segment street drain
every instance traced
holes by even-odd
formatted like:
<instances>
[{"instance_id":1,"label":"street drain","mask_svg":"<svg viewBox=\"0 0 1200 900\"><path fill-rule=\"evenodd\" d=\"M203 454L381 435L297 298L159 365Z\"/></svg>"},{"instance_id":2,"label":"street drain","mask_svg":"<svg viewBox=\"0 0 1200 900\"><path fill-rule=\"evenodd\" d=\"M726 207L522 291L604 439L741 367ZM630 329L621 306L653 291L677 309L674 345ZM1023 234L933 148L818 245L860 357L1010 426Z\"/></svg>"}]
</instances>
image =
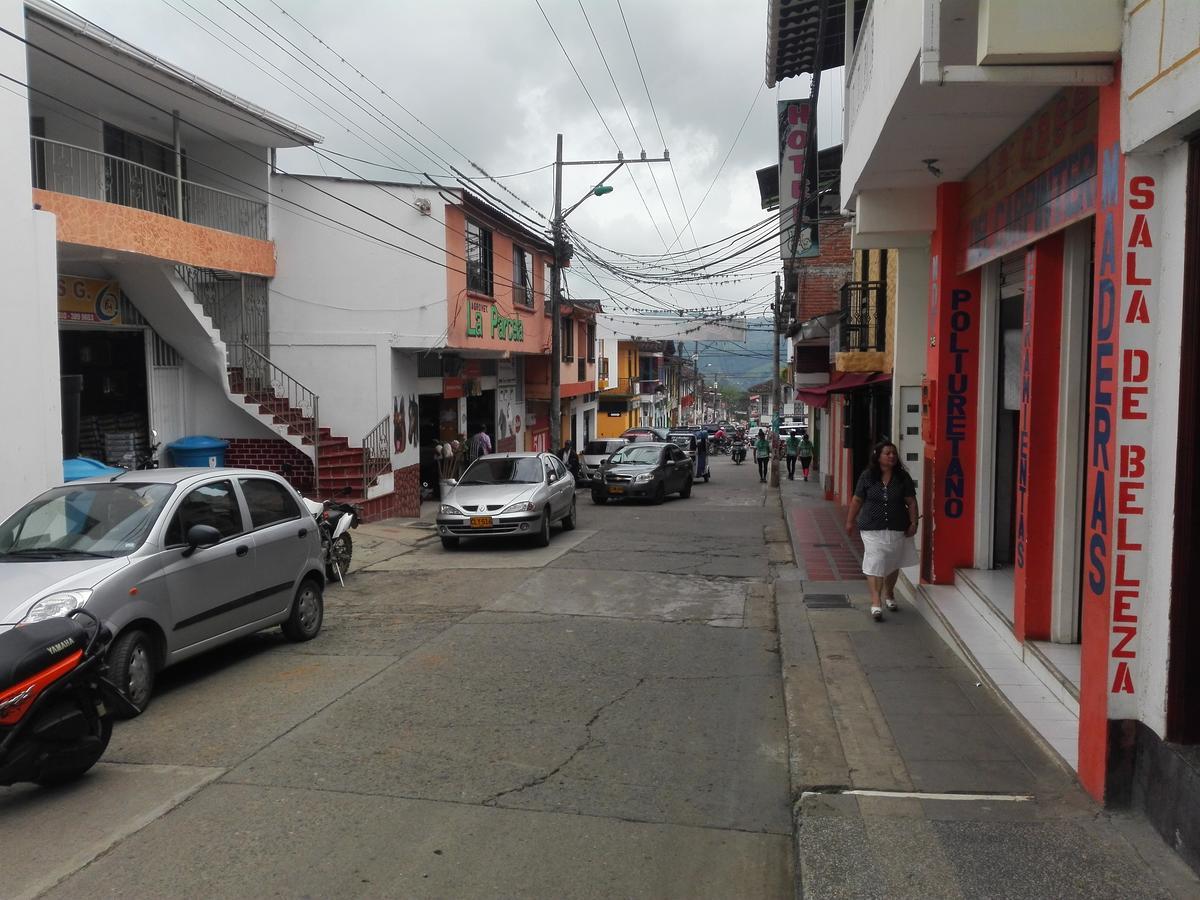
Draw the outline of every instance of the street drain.
<instances>
[{"instance_id":1,"label":"street drain","mask_svg":"<svg viewBox=\"0 0 1200 900\"><path fill-rule=\"evenodd\" d=\"M805 606L811 609L828 609L849 608L850 604L847 596L842 594L806 594L804 598Z\"/></svg>"}]
</instances>

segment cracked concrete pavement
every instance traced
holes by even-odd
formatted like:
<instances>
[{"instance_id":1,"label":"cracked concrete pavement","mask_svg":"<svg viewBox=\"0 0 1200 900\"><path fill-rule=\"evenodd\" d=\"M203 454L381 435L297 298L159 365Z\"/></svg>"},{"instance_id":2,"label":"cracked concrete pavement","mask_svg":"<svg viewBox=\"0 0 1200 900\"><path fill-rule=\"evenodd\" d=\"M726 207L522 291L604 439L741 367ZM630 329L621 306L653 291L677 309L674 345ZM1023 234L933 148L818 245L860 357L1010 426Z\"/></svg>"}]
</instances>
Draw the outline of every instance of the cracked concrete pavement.
<instances>
[{"instance_id":1,"label":"cracked concrete pavement","mask_svg":"<svg viewBox=\"0 0 1200 900\"><path fill-rule=\"evenodd\" d=\"M579 530L554 534L550 548L485 543L445 553L428 530L404 521L365 526L355 533L355 564L345 586L330 586L323 634L309 644L293 645L268 632L162 673L161 692L143 718L119 725L105 763L79 783L61 790L0 789L0 828L12 837L5 849L23 864L6 869L4 896L410 896L789 896L794 888L787 740L774 610L773 573L791 559L777 501L750 470L717 458L714 479L683 502L594 506L581 491Z\"/></svg>"}]
</instances>

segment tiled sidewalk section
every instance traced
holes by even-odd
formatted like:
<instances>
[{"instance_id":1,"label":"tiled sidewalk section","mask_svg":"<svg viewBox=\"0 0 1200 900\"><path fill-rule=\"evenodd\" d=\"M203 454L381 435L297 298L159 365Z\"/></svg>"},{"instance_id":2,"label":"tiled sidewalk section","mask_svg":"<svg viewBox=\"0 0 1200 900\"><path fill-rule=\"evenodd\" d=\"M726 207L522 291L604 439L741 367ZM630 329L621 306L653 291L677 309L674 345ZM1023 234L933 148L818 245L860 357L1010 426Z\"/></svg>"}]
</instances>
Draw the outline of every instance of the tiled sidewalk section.
<instances>
[{"instance_id":1,"label":"tiled sidewalk section","mask_svg":"<svg viewBox=\"0 0 1200 900\"><path fill-rule=\"evenodd\" d=\"M844 532L846 510L831 503L821 501L820 505L806 506L794 506L788 511L801 569L809 581L834 581L864 579L861 571L862 547L857 537L851 539Z\"/></svg>"}]
</instances>

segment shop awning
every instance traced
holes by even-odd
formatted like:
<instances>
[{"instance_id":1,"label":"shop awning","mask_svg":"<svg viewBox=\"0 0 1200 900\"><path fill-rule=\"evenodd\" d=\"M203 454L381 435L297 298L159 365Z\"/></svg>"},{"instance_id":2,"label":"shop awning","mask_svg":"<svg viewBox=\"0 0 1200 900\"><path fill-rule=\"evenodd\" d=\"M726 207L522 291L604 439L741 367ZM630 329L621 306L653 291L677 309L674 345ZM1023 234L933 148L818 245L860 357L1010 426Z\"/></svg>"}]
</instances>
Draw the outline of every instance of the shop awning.
<instances>
[{"instance_id":1,"label":"shop awning","mask_svg":"<svg viewBox=\"0 0 1200 900\"><path fill-rule=\"evenodd\" d=\"M825 385L797 388L797 400L815 408L827 408L830 394L847 392L891 381L891 373L842 373L840 377Z\"/></svg>"}]
</instances>

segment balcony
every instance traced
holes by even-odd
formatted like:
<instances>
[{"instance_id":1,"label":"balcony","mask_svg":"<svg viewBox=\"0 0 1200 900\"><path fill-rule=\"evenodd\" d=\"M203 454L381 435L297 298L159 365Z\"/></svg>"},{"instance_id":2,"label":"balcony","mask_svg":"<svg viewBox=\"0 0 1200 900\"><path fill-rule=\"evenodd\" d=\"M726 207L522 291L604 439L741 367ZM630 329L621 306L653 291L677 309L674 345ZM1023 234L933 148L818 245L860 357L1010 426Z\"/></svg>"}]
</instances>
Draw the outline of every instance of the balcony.
<instances>
[{"instance_id":1,"label":"balcony","mask_svg":"<svg viewBox=\"0 0 1200 900\"><path fill-rule=\"evenodd\" d=\"M841 289L841 319L839 331L839 351L844 352L885 352L887 339L887 314L886 283L882 281L856 281L846 283Z\"/></svg>"},{"instance_id":2,"label":"balcony","mask_svg":"<svg viewBox=\"0 0 1200 900\"><path fill-rule=\"evenodd\" d=\"M186 180L179 181L173 175L105 153L35 136L31 141L33 187L45 190L119 205L178 219L188 223L264 241L268 239L268 217L265 203ZM180 198L183 215L179 215Z\"/></svg>"}]
</instances>

